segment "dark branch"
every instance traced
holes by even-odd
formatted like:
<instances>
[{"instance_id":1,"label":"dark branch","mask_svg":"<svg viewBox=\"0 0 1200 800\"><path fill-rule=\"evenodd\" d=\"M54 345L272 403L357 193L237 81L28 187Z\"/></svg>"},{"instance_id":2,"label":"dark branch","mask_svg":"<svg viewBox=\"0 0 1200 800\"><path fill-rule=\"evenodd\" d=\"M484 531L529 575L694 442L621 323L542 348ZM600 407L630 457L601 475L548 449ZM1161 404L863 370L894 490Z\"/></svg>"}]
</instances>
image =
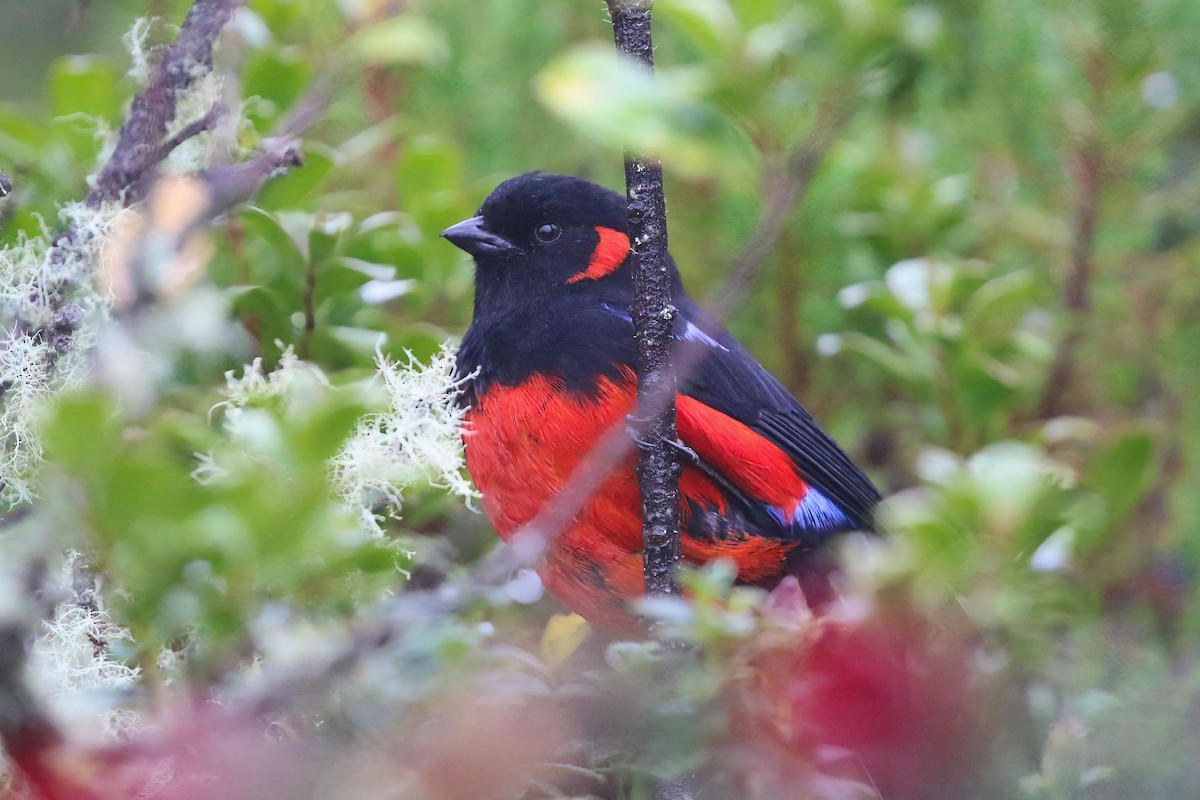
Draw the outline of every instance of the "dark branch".
<instances>
[{"instance_id":1,"label":"dark branch","mask_svg":"<svg viewBox=\"0 0 1200 800\"><path fill-rule=\"evenodd\" d=\"M267 141L265 150L257 156L241 163L211 168L198 174L211 193L210 205L204 222L253 197L269 179L286 173L289 169L303 164L299 140L276 140Z\"/></svg>"},{"instance_id":2,"label":"dark branch","mask_svg":"<svg viewBox=\"0 0 1200 800\"><path fill-rule=\"evenodd\" d=\"M638 345L638 429L651 445L643 450L638 471L642 498L644 581L646 595L680 594L673 575L681 554L679 526L679 471L675 450L668 445L677 439L675 402L676 372L672 369L673 327L676 311L671 302L671 285L667 238L667 223L661 162L639 155L627 154L625 160L629 229L634 277L634 301L631 309ZM653 48L649 2L609 0L617 49L653 70Z\"/></svg>"},{"instance_id":3,"label":"dark branch","mask_svg":"<svg viewBox=\"0 0 1200 800\"><path fill-rule=\"evenodd\" d=\"M175 118L179 98L212 69L212 51L218 34L244 0L197 0L189 12L175 41L168 47L162 60L153 71L148 85L134 98L126 121L121 129L116 146L108 162L97 178L87 200L89 208L98 208L105 203L118 201L129 202L128 191L140 182L148 172L158 166L171 150L163 147L168 140L168 127Z\"/></svg>"},{"instance_id":4,"label":"dark branch","mask_svg":"<svg viewBox=\"0 0 1200 800\"><path fill-rule=\"evenodd\" d=\"M1094 269L1093 258L1096 229L1098 223L1104 159L1102 147L1097 140L1085 144L1071 167L1077 192L1072 225L1072 240L1069 270L1063 288L1063 303L1069 315L1068 329L1059 344L1044 387L1038 410L1042 418L1057 416L1068 408L1075 375L1076 352L1084 337L1090 312L1090 287Z\"/></svg>"}]
</instances>

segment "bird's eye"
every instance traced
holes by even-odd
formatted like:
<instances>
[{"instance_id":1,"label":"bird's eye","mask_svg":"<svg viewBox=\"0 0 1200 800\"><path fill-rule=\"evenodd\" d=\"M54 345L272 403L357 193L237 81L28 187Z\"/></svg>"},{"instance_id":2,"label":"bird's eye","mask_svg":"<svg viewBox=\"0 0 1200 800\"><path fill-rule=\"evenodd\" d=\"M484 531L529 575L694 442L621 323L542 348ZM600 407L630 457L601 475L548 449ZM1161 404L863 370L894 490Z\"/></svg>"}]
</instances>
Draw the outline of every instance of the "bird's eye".
<instances>
[{"instance_id":1,"label":"bird's eye","mask_svg":"<svg viewBox=\"0 0 1200 800\"><path fill-rule=\"evenodd\" d=\"M555 241L561 234L561 230L559 226L553 223L544 223L534 230L536 237L541 241L547 243Z\"/></svg>"}]
</instances>

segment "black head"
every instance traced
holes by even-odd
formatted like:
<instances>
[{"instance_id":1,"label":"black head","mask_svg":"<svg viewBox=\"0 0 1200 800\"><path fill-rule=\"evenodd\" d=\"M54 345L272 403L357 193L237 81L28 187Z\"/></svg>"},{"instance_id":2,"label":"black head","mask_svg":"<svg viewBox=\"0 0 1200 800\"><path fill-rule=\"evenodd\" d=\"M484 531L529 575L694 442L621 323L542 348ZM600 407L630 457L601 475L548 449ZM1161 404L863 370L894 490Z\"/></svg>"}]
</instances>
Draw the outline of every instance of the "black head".
<instances>
[{"instance_id":1,"label":"black head","mask_svg":"<svg viewBox=\"0 0 1200 800\"><path fill-rule=\"evenodd\" d=\"M503 285L509 289L523 289L528 296L538 296L554 287L605 279L625 264L628 253L625 199L616 192L576 177L532 172L504 181L486 199L475 216L444 230L441 235L474 257L477 268L477 287L483 291L490 285Z\"/></svg>"}]
</instances>

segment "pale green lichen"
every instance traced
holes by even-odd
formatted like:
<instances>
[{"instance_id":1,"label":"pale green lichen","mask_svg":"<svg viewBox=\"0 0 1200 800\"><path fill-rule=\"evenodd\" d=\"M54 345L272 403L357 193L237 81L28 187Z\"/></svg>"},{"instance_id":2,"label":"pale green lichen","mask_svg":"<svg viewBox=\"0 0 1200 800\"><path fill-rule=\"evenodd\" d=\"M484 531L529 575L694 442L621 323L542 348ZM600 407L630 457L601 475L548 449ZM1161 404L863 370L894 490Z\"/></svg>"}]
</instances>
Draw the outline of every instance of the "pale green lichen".
<instances>
[{"instance_id":1,"label":"pale green lichen","mask_svg":"<svg viewBox=\"0 0 1200 800\"><path fill-rule=\"evenodd\" d=\"M405 362L398 363L381 354L376 355L377 379L381 384L388 410L364 416L329 464L329 477L333 490L359 519L364 530L377 535L382 532L381 522L387 517L398 518L404 504L404 490L423 482L469 500L477 496L466 474L461 438L464 412L454 401L458 388L454 378L455 357L452 348L446 347L426 365L410 354ZM225 400L213 408L223 413L223 428L233 441L246 437L243 423L255 409L272 408L285 417L314 402L313 389L333 390L318 367L300 359L290 346L283 350L277 368L267 372L260 357L244 367L240 375L234 371L226 372ZM226 473L217 454L197 454L199 463L192 475L202 482L215 479Z\"/></svg>"},{"instance_id":2,"label":"pale green lichen","mask_svg":"<svg viewBox=\"0 0 1200 800\"><path fill-rule=\"evenodd\" d=\"M176 98L175 117L168 125L167 136L173 136L208 113L222 98L224 79L205 65L194 63L186 65L194 80L187 91ZM192 172L209 167L215 152L211 134L204 132L182 143L169 154L163 165L163 170L170 174ZM148 17L137 21L123 40L130 55L131 65L128 74L140 86L149 82L152 71L154 46L149 42L153 23Z\"/></svg>"},{"instance_id":3,"label":"pale green lichen","mask_svg":"<svg viewBox=\"0 0 1200 800\"><path fill-rule=\"evenodd\" d=\"M137 713L118 706L120 695L136 686L141 671L113 657L114 646L133 644L130 631L112 621L100 592L91 591L86 602L75 601L59 604L52 618L42 621L42 629L30 647L28 671L30 687L61 724L66 724L74 734L89 733L99 741L112 741L140 725ZM80 556L72 551L64 562L57 578L57 592L69 591L78 577Z\"/></svg>"},{"instance_id":4,"label":"pale green lichen","mask_svg":"<svg viewBox=\"0 0 1200 800\"><path fill-rule=\"evenodd\" d=\"M315 365L299 359L292 346L285 347L277 341L282 350L278 363L273 370L267 370L261 357L243 366L240 376L236 369L225 372L224 400L212 407L211 414L220 413L223 430L231 442L235 443L244 454L249 450L257 428L254 424L255 415L266 409L272 409L284 417L300 412L308 405L318 401L317 393L331 388L323 372ZM229 474L224 458L228 458L228 451L195 454L198 464L191 474L193 478L203 483L215 481Z\"/></svg>"},{"instance_id":5,"label":"pale green lichen","mask_svg":"<svg viewBox=\"0 0 1200 800\"><path fill-rule=\"evenodd\" d=\"M0 308L7 332L0 346L0 384L4 389L0 413L0 484L0 500L5 506L28 501L34 493L30 482L44 455L38 431L39 416L55 395L80 383L84 373L83 353L94 339L95 321L103 316L107 303L94 280L101 258L102 247L118 213L112 206L92 210L81 204L67 204L62 211L63 220L77 233L70 244L52 249L47 232L37 236L23 234L13 246L0 250ZM27 335L22 332L52 330L63 304L51 301L50 287L68 287L71 303L78 307L83 325L72 330L59 329L52 335Z\"/></svg>"},{"instance_id":6,"label":"pale green lichen","mask_svg":"<svg viewBox=\"0 0 1200 800\"><path fill-rule=\"evenodd\" d=\"M131 57L131 65L127 74L139 85L144 85L149 81L150 67L150 55L152 48L148 41L152 25L152 18L144 17L135 21L131 29L123 38L123 42Z\"/></svg>"},{"instance_id":7,"label":"pale green lichen","mask_svg":"<svg viewBox=\"0 0 1200 800\"><path fill-rule=\"evenodd\" d=\"M10 506L33 499L32 479L44 456L38 432L39 417L55 396L78 385L85 377L86 352L95 344L98 328L106 317L111 300L100 283L106 247L122 209L114 203L96 209L78 201L62 205L60 220L71 233L58 247L51 247L52 231L25 231L14 245L0 250L0 324L5 329L0 347L0 505ZM222 95L221 79L206 68L188 91L177 97L175 117L168 128L174 134L209 111ZM162 166L165 174L195 171L208 165L216 146L211 135L203 134L179 146ZM137 20L125 40L132 61L130 75L144 85L151 74L150 20ZM67 302L80 323L64 327L59 319ZM106 161L114 145L110 130L98 133L107 138L99 163ZM92 186L99 171L87 179Z\"/></svg>"},{"instance_id":8,"label":"pale green lichen","mask_svg":"<svg viewBox=\"0 0 1200 800\"><path fill-rule=\"evenodd\" d=\"M69 603L57 606L53 619L45 621L42 635L33 643L30 652L31 683L59 719L70 721L72 731L78 731L88 723L96 721L98 710L101 727L95 732L104 739L113 739L137 724L138 717L135 712L117 707L111 702L123 691L133 688L139 678L139 670L112 658L112 646L119 643L132 644L132 638L128 630L113 623L104 607L90 608Z\"/></svg>"},{"instance_id":9,"label":"pale green lichen","mask_svg":"<svg viewBox=\"0 0 1200 800\"><path fill-rule=\"evenodd\" d=\"M201 119L217 104L222 101L224 82L223 77L214 72L207 72L197 77L187 93L177 99L175 118L168 128L168 136L173 136L187 126ZM204 131L184 141L169 154L163 165L164 170L173 174L191 173L208 168L212 162L218 146L218 140L212 133Z\"/></svg>"},{"instance_id":10,"label":"pale green lichen","mask_svg":"<svg viewBox=\"0 0 1200 800\"><path fill-rule=\"evenodd\" d=\"M240 378L235 370L227 371L224 376L226 383L224 391L228 399L217 406L226 410L226 421L237 416L240 411L250 406L278 401L287 402L290 395L289 390L302 375L320 375L320 381L327 383L318 368L299 359L291 345L282 350L277 367L268 372L261 357L244 366Z\"/></svg>"},{"instance_id":11,"label":"pale green lichen","mask_svg":"<svg viewBox=\"0 0 1200 800\"><path fill-rule=\"evenodd\" d=\"M425 366L410 353L404 363L396 363L380 353L375 360L387 397L388 411L365 416L330 464L330 480L347 505L358 512L365 528L378 533L383 516L397 517L402 509L404 490L422 481L469 500L477 495L466 475L461 436L465 410L454 401L460 384L454 381L455 353L446 347Z\"/></svg>"}]
</instances>

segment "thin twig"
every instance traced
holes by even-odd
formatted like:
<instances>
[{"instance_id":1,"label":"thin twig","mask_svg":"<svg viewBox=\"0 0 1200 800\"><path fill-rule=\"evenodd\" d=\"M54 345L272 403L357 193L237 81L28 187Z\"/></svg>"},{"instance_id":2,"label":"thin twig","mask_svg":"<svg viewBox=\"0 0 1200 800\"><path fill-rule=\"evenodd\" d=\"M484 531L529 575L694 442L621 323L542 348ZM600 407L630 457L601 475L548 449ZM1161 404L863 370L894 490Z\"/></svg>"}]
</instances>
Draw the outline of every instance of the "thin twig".
<instances>
[{"instance_id":1,"label":"thin twig","mask_svg":"<svg viewBox=\"0 0 1200 800\"><path fill-rule=\"evenodd\" d=\"M638 471L642 505L644 586L646 595L676 595L682 593L673 575L681 557L679 499L679 467L675 449L669 445L677 439L675 401L677 374L672 365L674 319L678 313L671 301L671 271L668 253L667 221L661 161L642 154L625 153L625 167L631 266L634 278L634 296L631 311L637 343L637 426L646 432L642 439L650 443L642 451ZM653 71L652 17L649 0L608 0L617 50Z\"/></svg>"},{"instance_id":2,"label":"thin twig","mask_svg":"<svg viewBox=\"0 0 1200 800\"><path fill-rule=\"evenodd\" d=\"M1103 53L1092 50L1081 54L1082 65L1091 93L1087 107L1089 118L1070 163L1075 190L1075 201L1071 230L1071 249L1069 269L1063 288L1063 303L1069 314L1068 328L1059 344L1038 407L1039 414L1043 419L1059 415L1067 411L1075 379L1077 350L1085 335L1091 311L1090 289L1094 268L1094 249L1106 168L1107 155L1098 122L1103 112L1108 79L1106 60Z\"/></svg>"},{"instance_id":3,"label":"thin twig","mask_svg":"<svg viewBox=\"0 0 1200 800\"><path fill-rule=\"evenodd\" d=\"M211 193L210 205L203 221L207 221L255 196L270 178L282 175L292 168L304 165L300 138L324 113L332 97L332 75L317 79L280 122L270 138L265 139L261 154L237 164L213 167L198 174Z\"/></svg>"},{"instance_id":4,"label":"thin twig","mask_svg":"<svg viewBox=\"0 0 1200 800\"><path fill-rule=\"evenodd\" d=\"M166 139L160 147L161 152L156 155L157 161L162 161L172 152L185 142L202 133L211 131L228 110L222 103L215 103L203 116L181 128L178 132Z\"/></svg>"},{"instance_id":5,"label":"thin twig","mask_svg":"<svg viewBox=\"0 0 1200 800\"><path fill-rule=\"evenodd\" d=\"M804 284L799 263L781 264L778 270L776 290L777 294L777 321L775 336L778 343L784 373L781 380L795 394L802 395L807 387L809 379L810 361L803 356L804 326L799 310ZM793 254L800 248L792 248Z\"/></svg>"},{"instance_id":6,"label":"thin twig","mask_svg":"<svg viewBox=\"0 0 1200 800\"><path fill-rule=\"evenodd\" d=\"M101 172L87 198L88 207L95 209L112 202L130 203L139 193L137 188L148 188L152 173L178 145L213 126L223 111L219 105L170 136L166 129L175 118L178 97L211 68L211 54L215 38L242 0L196 0L174 44L169 47L150 84L134 99L110 161ZM50 800L86 800L96 795L74 773L81 770L60 756L64 738L28 691L24 673L28 642L34 637L23 621L0 624L0 742L36 793ZM243 163L212 168L198 174L210 192L209 202L192 226L203 224L257 192L271 177L301 163L298 136L318 115L324 105L315 101L303 106L288 122L288 136L268 140L262 154ZM73 346L73 334L82 324L83 310L67 298L71 287L62 279L51 285L42 280L38 290L51 319L40 327L19 319L9 331L9 342L18 337L42 337L58 354ZM57 237L46 260L50 274L69 259L82 257L92 235L74 226ZM76 604L92 607L94 584L83 568L75 577ZM44 368L54 370L53 359Z\"/></svg>"},{"instance_id":7,"label":"thin twig","mask_svg":"<svg viewBox=\"0 0 1200 800\"><path fill-rule=\"evenodd\" d=\"M1069 272L1063 287L1063 303L1069 314L1069 327L1059 344L1047 378L1039 406L1039 415L1043 418L1053 417L1065 412L1075 375L1075 357L1079 345L1083 340L1090 312L1090 286L1094 268L1093 260L1095 236L1099 213L1099 201L1103 168L1103 153L1098 143L1085 147L1075 160L1072 170L1077 193L1072 226L1072 242Z\"/></svg>"},{"instance_id":8,"label":"thin twig","mask_svg":"<svg viewBox=\"0 0 1200 800\"><path fill-rule=\"evenodd\" d=\"M735 261L721 290L711 298L708 307L711 317L721 322L740 304L781 237L792 211L803 199L828 151L855 111L856 81L835 81L822 95L813 126L805 138L789 155L777 177L769 180L765 193L765 207L746 243Z\"/></svg>"},{"instance_id":9,"label":"thin twig","mask_svg":"<svg viewBox=\"0 0 1200 800\"><path fill-rule=\"evenodd\" d=\"M317 284L317 263L310 257L306 269L302 300L304 324L298 347L300 357L306 360L310 358L312 341L316 328L316 308L315 299Z\"/></svg>"},{"instance_id":10,"label":"thin twig","mask_svg":"<svg viewBox=\"0 0 1200 800\"><path fill-rule=\"evenodd\" d=\"M303 165L300 143L297 139L274 139L268 141L263 151L258 156L239 163L210 168L197 174L211 192L209 209L197 222L206 223L216 216L251 198L260 191L269 179L282 175L292 168Z\"/></svg>"}]
</instances>

